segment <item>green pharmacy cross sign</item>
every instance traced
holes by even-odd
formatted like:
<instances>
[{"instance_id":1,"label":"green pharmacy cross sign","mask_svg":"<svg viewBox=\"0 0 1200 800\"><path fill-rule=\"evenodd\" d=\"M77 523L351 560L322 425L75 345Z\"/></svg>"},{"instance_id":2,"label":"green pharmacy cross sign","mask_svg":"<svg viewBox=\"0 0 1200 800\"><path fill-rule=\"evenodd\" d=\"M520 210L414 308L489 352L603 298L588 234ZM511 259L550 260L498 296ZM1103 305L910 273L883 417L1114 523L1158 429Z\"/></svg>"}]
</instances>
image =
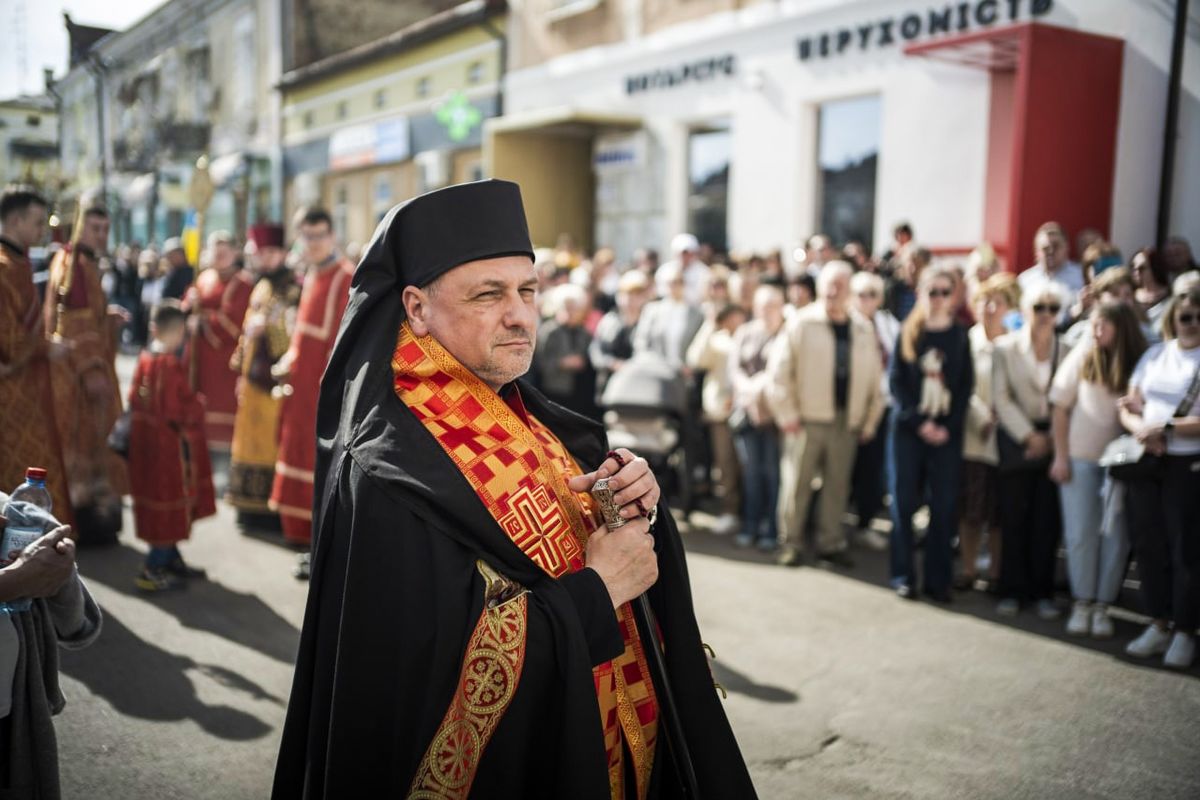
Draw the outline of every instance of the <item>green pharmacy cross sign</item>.
<instances>
[{"instance_id":1,"label":"green pharmacy cross sign","mask_svg":"<svg viewBox=\"0 0 1200 800\"><path fill-rule=\"evenodd\" d=\"M436 117L440 124L445 127L451 140L458 142L467 139L473 130L482 120L482 113L471 104L463 92L456 92L436 109Z\"/></svg>"}]
</instances>

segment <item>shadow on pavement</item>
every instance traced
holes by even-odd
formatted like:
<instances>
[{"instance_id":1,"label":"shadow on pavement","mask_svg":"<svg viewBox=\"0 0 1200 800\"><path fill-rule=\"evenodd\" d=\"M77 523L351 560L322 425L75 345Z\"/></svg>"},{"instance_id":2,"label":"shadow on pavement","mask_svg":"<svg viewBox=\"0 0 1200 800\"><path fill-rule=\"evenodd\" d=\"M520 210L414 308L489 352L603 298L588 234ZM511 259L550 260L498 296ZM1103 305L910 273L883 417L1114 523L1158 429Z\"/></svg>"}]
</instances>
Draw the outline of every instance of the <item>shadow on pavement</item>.
<instances>
[{"instance_id":1,"label":"shadow on pavement","mask_svg":"<svg viewBox=\"0 0 1200 800\"><path fill-rule=\"evenodd\" d=\"M1107 640L1065 635L1065 626L1070 604L1070 591L1065 575L1065 562L1060 556L1057 577L1057 599L1063 616L1056 620L1042 620L1030 609L1024 608L1017 617L1002 617L996 611L998 598L986 592L975 591L955 592L951 604L934 604L948 613L965 614L985 621L1053 639L1072 645L1108 655L1129 665L1150 669L1167 670L1160 658L1138 659L1125 654L1124 647L1142 631L1146 623L1140 612L1141 602L1136 591L1127 583L1113 606L1114 636ZM732 537L713 534L704 525L704 515L692 515L692 524L681 528L686 551L734 561L774 565L776 556L736 546ZM890 591L888 553L853 546L849 552L855 563L851 569L827 566L806 566L798 569L821 569ZM1200 678L1200 662L1181 674ZM920 572L921 554L919 550L915 557ZM682 520L682 516L676 511L676 520ZM896 598L896 602L911 602Z\"/></svg>"},{"instance_id":2,"label":"shadow on pavement","mask_svg":"<svg viewBox=\"0 0 1200 800\"><path fill-rule=\"evenodd\" d=\"M712 663L712 668L715 680L729 692L741 694L754 699L770 703L793 703L799 701L799 695L790 690L780 687L757 683L753 678L715 659Z\"/></svg>"},{"instance_id":3,"label":"shadow on pavement","mask_svg":"<svg viewBox=\"0 0 1200 800\"><path fill-rule=\"evenodd\" d=\"M87 581L100 583L121 593L147 600L163 611L174 616L186 627L211 633L257 651L286 664L294 664L300 631L254 594L237 592L211 580L192 580L186 589L148 597L136 589L132 581L142 566L144 555L123 543L115 547L86 550L80 557L82 573Z\"/></svg>"},{"instance_id":4,"label":"shadow on pavement","mask_svg":"<svg viewBox=\"0 0 1200 800\"><path fill-rule=\"evenodd\" d=\"M243 741L264 737L273 726L244 711L226 705L208 705L200 700L187 671L195 668L209 674L230 672L222 667L199 664L190 658L171 653L139 638L106 609L103 633L88 651L62 651L60 665L61 671L86 685L91 692L106 699L119 714L157 721L193 720L208 733L223 739ZM284 702L240 675L236 681L227 683L256 697L269 699L282 706Z\"/></svg>"}]
</instances>

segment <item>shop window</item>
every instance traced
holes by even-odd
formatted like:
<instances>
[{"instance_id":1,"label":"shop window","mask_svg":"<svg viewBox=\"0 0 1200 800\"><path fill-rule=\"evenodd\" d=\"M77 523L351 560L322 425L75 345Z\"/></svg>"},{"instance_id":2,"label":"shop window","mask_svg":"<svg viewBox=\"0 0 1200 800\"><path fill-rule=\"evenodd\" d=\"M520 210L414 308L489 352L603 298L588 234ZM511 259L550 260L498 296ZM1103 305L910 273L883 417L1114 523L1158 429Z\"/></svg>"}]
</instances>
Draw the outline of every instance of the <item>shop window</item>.
<instances>
[{"instance_id":1,"label":"shop window","mask_svg":"<svg viewBox=\"0 0 1200 800\"><path fill-rule=\"evenodd\" d=\"M862 242L870 253L873 249L877 166L881 136L879 95L872 95L827 102L820 106L818 144L820 231L831 236L838 245L854 240Z\"/></svg>"},{"instance_id":2,"label":"shop window","mask_svg":"<svg viewBox=\"0 0 1200 800\"><path fill-rule=\"evenodd\" d=\"M393 188L391 175L387 173L377 174L374 181L373 200L374 218L377 224L390 209L393 204Z\"/></svg>"},{"instance_id":3,"label":"shop window","mask_svg":"<svg viewBox=\"0 0 1200 800\"><path fill-rule=\"evenodd\" d=\"M387 103L387 94L385 89L378 89L374 94L374 109L381 110L385 108Z\"/></svg>"},{"instance_id":4,"label":"shop window","mask_svg":"<svg viewBox=\"0 0 1200 800\"><path fill-rule=\"evenodd\" d=\"M687 206L688 212L688 230L703 243L709 243L718 253L727 251L727 209L732 140L729 128L707 128L690 131L688 146L688 162L689 182Z\"/></svg>"},{"instance_id":5,"label":"shop window","mask_svg":"<svg viewBox=\"0 0 1200 800\"><path fill-rule=\"evenodd\" d=\"M418 97L422 98L429 97L431 90L431 82L429 77L423 77L418 80L416 84L416 93Z\"/></svg>"}]
</instances>

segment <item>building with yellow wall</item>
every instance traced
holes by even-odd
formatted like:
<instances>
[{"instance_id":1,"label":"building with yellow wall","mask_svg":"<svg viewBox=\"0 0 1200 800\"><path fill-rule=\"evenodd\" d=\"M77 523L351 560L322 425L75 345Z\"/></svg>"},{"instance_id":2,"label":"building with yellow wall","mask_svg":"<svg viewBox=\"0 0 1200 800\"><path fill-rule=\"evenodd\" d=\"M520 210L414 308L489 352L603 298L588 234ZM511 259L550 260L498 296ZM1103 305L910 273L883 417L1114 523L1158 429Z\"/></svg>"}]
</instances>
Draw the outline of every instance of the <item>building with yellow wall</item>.
<instances>
[{"instance_id":1,"label":"building with yellow wall","mask_svg":"<svg viewBox=\"0 0 1200 800\"><path fill-rule=\"evenodd\" d=\"M473 0L432 16L375 41L286 73L279 86L282 94L282 137L286 214L311 203L325 206L334 217L336 233L343 242L366 243L380 218L395 205L419 193L451 183L477 179L483 176L481 148L483 121L502 113L501 85L505 59L506 3L489 0Z\"/></svg>"}]
</instances>

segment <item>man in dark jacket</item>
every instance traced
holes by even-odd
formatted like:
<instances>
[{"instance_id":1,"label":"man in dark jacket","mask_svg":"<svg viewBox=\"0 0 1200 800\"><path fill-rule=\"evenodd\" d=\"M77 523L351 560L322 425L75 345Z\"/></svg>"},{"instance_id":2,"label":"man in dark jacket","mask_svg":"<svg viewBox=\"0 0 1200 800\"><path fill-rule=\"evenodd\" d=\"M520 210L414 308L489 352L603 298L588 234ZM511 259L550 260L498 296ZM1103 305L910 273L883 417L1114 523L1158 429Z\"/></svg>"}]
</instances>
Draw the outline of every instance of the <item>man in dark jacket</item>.
<instances>
[{"instance_id":1,"label":"man in dark jacket","mask_svg":"<svg viewBox=\"0 0 1200 800\"><path fill-rule=\"evenodd\" d=\"M164 280L162 291L162 299L171 299L182 300L188 289L194 281L195 273L194 268L188 263L181 239L174 237L166 240L163 249L163 256L169 265Z\"/></svg>"},{"instance_id":2,"label":"man in dark jacket","mask_svg":"<svg viewBox=\"0 0 1200 800\"><path fill-rule=\"evenodd\" d=\"M555 405L518 378L528 369L536 339L536 275L519 189L514 183L487 181L439 190L393 209L381 224L353 279L350 302L320 392L311 588L274 788L274 798L341 798L370 790L382 796L480 798L678 798L690 764L707 798L754 798L754 789L715 690L695 620L681 541L646 463L626 451L608 454L602 427ZM609 477L625 525L606 527L588 491L599 477ZM636 597L646 590L663 644L658 644Z\"/></svg>"}]
</instances>

